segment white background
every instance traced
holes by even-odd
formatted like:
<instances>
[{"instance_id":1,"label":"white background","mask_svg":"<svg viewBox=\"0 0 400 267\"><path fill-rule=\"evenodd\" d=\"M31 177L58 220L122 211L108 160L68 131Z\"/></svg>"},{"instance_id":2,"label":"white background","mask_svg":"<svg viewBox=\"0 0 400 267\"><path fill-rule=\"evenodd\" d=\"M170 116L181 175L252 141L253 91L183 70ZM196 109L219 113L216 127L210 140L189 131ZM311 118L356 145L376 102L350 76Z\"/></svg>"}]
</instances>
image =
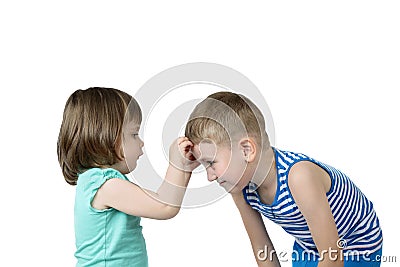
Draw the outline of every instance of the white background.
<instances>
[{"instance_id":1,"label":"white background","mask_svg":"<svg viewBox=\"0 0 400 267\"><path fill-rule=\"evenodd\" d=\"M122 89L133 94L152 76L170 67L189 62L214 62L234 68L252 80L263 93L273 113L278 148L302 152L345 171L374 203L384 231L384 255L400 257L398 242L397 190L399 185L399 96L394 93L400 89L400 4L396 1L200 1L172 1L137 3L130 1L97 1L2 1L0 5L0 56L1 176L0 199L1 203L0 238L2 244L0 266L71 266L75 265L73 218L74 187L64 182L57 160L56 143L65 101L74 90L95 86L108 86ZM151 266L255 266L252 253L238 213L228 196L215 204L197 209L185 209L174 219L167 221L142 220ZM293 240L279 229L266 222L277 250L290 252ZM381 266L396 266L393 262Z\"/></svg>"}]
</instances>

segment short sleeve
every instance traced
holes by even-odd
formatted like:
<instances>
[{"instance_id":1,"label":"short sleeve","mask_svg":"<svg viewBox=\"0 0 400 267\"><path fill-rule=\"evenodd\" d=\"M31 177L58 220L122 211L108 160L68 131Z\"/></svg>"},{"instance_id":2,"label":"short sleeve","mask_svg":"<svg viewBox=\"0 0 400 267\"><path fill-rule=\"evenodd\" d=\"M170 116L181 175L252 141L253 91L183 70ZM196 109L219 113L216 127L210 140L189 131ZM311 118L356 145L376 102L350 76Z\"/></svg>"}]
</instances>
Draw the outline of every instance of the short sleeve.
<instances>
[{"instance_id":1,"label":"short sleeve","mask_svg":"<svg viewBox=\"0 0 400 267\"><path fill-rule=\"evenodd\" d=\"M113 210L112 208L100 210L93 208L91 204L98 190L108 179L116 178L125 180L129 180L123 174L116 170L111 168L105 169L93 168L87 171L78 177L78 186L81 185L82 189L81 193L83 194L83 198L86 203L84 204L92 211L97 212L95 213L108 211Z\"/></svg>"}]
</instances>

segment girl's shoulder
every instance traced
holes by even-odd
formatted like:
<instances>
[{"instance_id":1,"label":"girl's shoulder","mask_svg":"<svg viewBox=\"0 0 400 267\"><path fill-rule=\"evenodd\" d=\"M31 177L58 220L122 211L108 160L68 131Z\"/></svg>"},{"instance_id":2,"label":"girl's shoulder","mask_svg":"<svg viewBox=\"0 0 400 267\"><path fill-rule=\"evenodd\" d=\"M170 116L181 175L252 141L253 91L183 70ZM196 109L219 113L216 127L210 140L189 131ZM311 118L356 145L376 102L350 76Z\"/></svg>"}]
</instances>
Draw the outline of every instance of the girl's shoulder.
<instances>
[{"instance_id":1,"label":"girl's shoulder","mask_svg":"<svg viewBox=\"0 0 400 267\"><path fill-rule=\"evenodd\" d=\"M91 168L86 170L78 175L78 185L83 183L88 184L94 184L92 183L98 184L102 184L106 181L113 178L117 178L125 180L129 179L123 174L117 170L112 168Z\"/></svg>"}]
</instances>

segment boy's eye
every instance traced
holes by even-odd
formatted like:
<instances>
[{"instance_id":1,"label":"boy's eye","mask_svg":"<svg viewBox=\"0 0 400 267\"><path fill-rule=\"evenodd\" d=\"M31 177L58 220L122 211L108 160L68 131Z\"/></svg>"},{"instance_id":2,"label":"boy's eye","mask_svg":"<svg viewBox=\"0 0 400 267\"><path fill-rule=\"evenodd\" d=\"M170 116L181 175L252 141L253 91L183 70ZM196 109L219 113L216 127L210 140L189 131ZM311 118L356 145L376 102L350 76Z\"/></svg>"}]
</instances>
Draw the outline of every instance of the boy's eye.
<instances>
[{"instance_id":1,"label":"boy's eye","mask_svg":"<svg viewBox=\"0 0 400 267\"><path fill-rule=\"evenodd\" d=\"M213 161L207 161L206 163L208 164L206 168L206 169L210 167L212 167L215 162Z\"/></svg>"}]
</instances>

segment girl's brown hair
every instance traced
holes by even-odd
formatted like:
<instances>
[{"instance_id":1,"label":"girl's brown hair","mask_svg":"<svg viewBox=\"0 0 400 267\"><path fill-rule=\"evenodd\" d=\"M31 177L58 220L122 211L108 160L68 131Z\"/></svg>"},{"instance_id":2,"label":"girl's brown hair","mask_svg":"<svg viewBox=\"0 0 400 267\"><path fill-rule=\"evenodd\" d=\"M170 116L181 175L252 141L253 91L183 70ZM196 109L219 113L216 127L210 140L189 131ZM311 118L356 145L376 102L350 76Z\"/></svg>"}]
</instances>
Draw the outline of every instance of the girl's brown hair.
<instances>
[{"instance_id":1,"label":"girl's brown hair","mask_svg":"<svg viewBox=\"0 0 400 267\"><path fill-rule=\"evenodd\" d=\"M57 147L58 159L66 182L72 185L76 185L79 174L90 168L111 166L119 161L123 160L122 145L122 129L124 122L129 122L133 120L140 125L142 118L141 110L135 99L127 93L111 88L94 87L84 90L77 90L70 96L66 103L63 115L63 119L58 138Z\"/></svg>"}]
</instances>

